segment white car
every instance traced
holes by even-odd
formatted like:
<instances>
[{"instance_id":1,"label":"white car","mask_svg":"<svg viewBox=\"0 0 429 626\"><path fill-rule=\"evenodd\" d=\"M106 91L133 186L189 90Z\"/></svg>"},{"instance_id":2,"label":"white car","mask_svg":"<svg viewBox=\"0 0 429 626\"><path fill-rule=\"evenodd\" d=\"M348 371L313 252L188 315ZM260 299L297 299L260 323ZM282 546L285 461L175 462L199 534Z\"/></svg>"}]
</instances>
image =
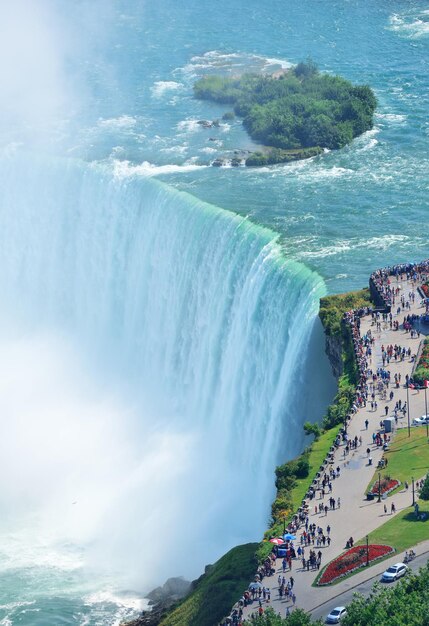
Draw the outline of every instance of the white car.
<instances>
[{"instance_id":1,"label":"white car","mask_svg":"<svg viewBox=\"0 0 429 626\"><path fill-rule=\"evenodd\" d=\"M382 576L382 580L386 582L392 582L405 575L408 569L408 567L403 563L398 563L391 566L384 572Z\"/></svg>"},{"instance_id":2,"label":"white car","mask_svg":"<svg viewBox=\"0 0 429 626\"><path fill-rule=\"evenodd\" d=\"M336 624L340 622L341 620L347 613L346 607L341 606L333 609L330 613L326 618L326 623L331 624Z\"/></svg>"},{"instance_id":3,"label":"white car","mask_svg":"<svg viewBox=\"0 0 429 626\"><path fill-rule=\"evenodd\" d=\"M416 425L424 425L429 424L429 415L422 415L421 417L413 418L413 424Z\"/></svg>"}]
</instances>

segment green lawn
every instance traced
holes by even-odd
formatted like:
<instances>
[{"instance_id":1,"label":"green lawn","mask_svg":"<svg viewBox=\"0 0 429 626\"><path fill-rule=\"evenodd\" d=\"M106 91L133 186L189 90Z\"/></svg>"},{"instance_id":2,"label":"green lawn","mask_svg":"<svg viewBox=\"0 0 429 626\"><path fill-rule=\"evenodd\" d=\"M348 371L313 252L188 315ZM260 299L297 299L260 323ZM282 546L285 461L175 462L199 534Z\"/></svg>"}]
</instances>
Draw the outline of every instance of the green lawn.
<instances>
[{"instance_id":1,"label":"green lawn","mask_svg":"<svg viewBox=\"0 0 429 626\"><path fill-rule=\"evenodd\" d=\"M307 478L297 479L296 485L292 491L292 498L294 513L300 507L303 499L324 460L325 459L330 448L333 444L340 429L340 425L323 433L318 440L312 443L309 458L309 474Z\"/></svg>"},{"instance_id":2,"label":"green lawn","mask_svg":"<svg viewBox=\"0 0 429 626\"><path fill-rule=\"evenodd\" d=\"M399 552L407 549L422 541L429 539L429 502L418 500L420 509L420 513L426 513L426 519L423 521L417 520L412 506L397 515L385 523L369 535L369 542L373 544L384 544L392 546ZM358 543L365 543L365 539L361 539ZM410 506L412 501L412 496L410 492Z\"/></svg>"},{"instance_id":3,"label":"green lawn","mask_svg":"<svg viewBox=\"0 0 429 626\"><path fill-rule=\"evenodd\" d=\"M269 536L279 536L283 535L283 526L287 525L300 506L322 463L326 457L330 448L333 444L340 429L339 425L323 433L318 440L313 442L310 447L309 460L309 473L307 477L303 478L296 478L295 485L290 492L292 507L291 512L283 520L279 520L268 529L265 534L266 540L260 544L257 554L258 560L263 560L272 551L272 544L267 540Z\"/></svg>"},{"instance_id":4,"label":"green lawn","mask_svg":"<svg viewBox=\"0 0 429 626\"><path fill-rule=\"evenodd\" d=\"M411 492L411 479L419 480L429 472L429 446L425 426L411 427L411 436L408 438L408 429L404 428L398 430L388 451L384 455L388 462L387 467L381 470L375 470L375 473L368 486L365 493L369 491L371 487L378 478L379 471L382 476L388 475L393 479L401 481L402 485L407 481L409 483ZM403 485L399 488L403 490Z\"/></svg>"}]
</instances>

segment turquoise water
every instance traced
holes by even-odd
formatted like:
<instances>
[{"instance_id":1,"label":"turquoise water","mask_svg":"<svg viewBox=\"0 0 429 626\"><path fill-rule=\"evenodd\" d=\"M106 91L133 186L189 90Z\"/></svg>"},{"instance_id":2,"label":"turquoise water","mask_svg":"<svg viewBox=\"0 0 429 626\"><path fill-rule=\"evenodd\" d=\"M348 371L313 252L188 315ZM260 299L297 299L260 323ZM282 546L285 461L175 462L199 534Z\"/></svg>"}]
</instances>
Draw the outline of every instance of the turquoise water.
<instances>
[{"instance_id":1,"label":"turquoise water","mask_svg":"<svg viewBox=\"0 0 429 626\"><path fill-rule=\"evenodd\" d=\"M261 2L139 2L123 2L13 3L2 17L17 34L1 43L10 47L18 71L4 74L2 98L0 200L1 246L0 282L4 303L1 317L2 419L2 548L0 552L0 625L115 624L142 606L144 591L172 574L194 575L231 545L261 536L272 493L272 473L278 454L293 455L302 445L299 422L306 419L310 405L296 415L296 392L308 380L303 356L308 350L319 295L367 285L369 271L380 265L429 257L427 218L428 201L429 3L346 0L284 0ZM341 151L290 165L259 169L208 167L214 158L254 147L237 121L205 130L196 121L221 117L226 108L192 99L193 80L209 72L273 71L310 55L322 69L374 87L379 103L374 129ZM160 565L159 552L166 541L175 551ZM190 197L146 179L154 176ZM226 515L239 511L225 529Z\"/></svg>"},{"instance_id":2,"label":"turquoise water","mask_svg":"<svg viewBox=\"0 0 429 626\"><path fill-rule=\"evenodd\" d=\"M103 102L96 101L96 115L106 118L86 130L74 149L88 158L117 158L166 166L155 171L166 181L213 203L239 212L281 233L286 255L303 261L323 275L330 291L339 291L366 284L369 269L384 263L424 257L428 253L426 222L428 199L429 4L410 1L370 3L358 0L257 2L175 3L164 1L137 7L125 2L109 32L110 82L103 82ZM308 162L262 170L196 169L193 164L207 162L232 150L252 146L237 121L218 130L197 128L194 120L219 117L226 108L192 100L192 81L208 72L231 73L264 68L269 71L310 56L317 60L321 70L341 74L354 82L371 84L379 101L374 129L340 152L328 154Z\"/></svg>"}]
</instances>

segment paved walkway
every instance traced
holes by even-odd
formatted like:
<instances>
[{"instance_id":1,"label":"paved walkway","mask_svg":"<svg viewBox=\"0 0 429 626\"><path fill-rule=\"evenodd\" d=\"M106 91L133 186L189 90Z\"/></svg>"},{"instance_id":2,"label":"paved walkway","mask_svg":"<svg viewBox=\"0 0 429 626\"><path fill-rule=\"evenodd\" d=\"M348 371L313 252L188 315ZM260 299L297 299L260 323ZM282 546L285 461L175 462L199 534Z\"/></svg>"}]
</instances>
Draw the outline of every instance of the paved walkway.
<instances>
[{"instance_id":1,"label":"paved walkway","mask_svg":"<svg viewBox=\"0 0 429 626\"><path fill-rule=\"evenodd\" d=\"M326 494L324 499L319 499L319 491L312 500L308 500L310 514L309 521L323 528L326 536L326 526L330 525L331 546L322 547L312 546L313 550L322 552L322 567L342 552L350 535L356 541L366 536L390 518L391 501L395 504L397 514L412 505L412 490L402 490L381 503L365 500L366 488L373 477L383 453L382 449L373 445L372 434L380 429L380 422L385 416L385 406L389 406L389 416L393 416L394 403L400 399L404 403L407 398L407 391L404 385L406 374L411 375L413 364L408 357L403 361L391 361L386 367L391 373L391 382L386 396L393 390L394 396L393 401L383 401L377 393L378 410L371 410L371 398L369 393L366 407L360 408L350 421L348 428L350 439L362 437L362 445L344 457L344 444L336 450L333 467L341 467L340 477L332 481L333 491ZM332 587L311 587L318 570L303 570L299 559L292 560L292 571L285 571L286 581L292 575L294 579L294 591L296 595L296 606L310 611L351 587L385 569L389 564L400 560L401 555L397 555ZM369 366L374 371L383 366L381 347L392 344L411 349L411 354L416 354L423 335L412 339L410 333L403 330L402 323L405 315L414 313L421 314L425 310L420 306L421 298L410 283L404 280L397 283L408 300L408 292L415 292L415 303L396 316L397 303L392 309L393 319L401 323L398 331L391 330L388 324L381 323L381 327L378 331L370 315L361 319L361 336L370 329L375 339ZM283 575L281 558L276 563L275 575L263 578L263 584L271 590L271 606L284 617L287 607L293 608L292 601L279 598L277 581L279 573ZM409 390L410 420L425 413L424 391ZM330 496L341 500L341 508L320 514L315 512L315 506L322 502L329 504ZM245 617L257 610L259 604L255 602L244 609ZM394 388L394 374L401 374L401 384L399 389ZM398 420L398 427L406 427L407 417ZM367 447L371 448L372 466L368 465ZM429 550L429 541L415 551ZM300 544L301 528L297 534L296 549ZM388 506L388 514L384 513L384 503ZM310 548L307 546L305 554L307 559ZM367 430L364 423L367 419L369 423ZM417 481L424 476L413 476ZM263 608L269 603L263 602Z\"/></svg>"}]
</instances>

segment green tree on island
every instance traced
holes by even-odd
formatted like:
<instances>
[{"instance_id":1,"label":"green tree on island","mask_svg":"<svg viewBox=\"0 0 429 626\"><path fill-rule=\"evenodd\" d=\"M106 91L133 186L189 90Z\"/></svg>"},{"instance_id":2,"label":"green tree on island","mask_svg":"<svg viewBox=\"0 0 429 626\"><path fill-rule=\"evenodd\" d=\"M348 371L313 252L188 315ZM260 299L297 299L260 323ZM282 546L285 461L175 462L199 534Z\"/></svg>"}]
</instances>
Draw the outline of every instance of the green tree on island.
<instances>
[{"instance_id":1,"label":"green tree on island","mask_svg":"<svg viewBox=\"0 0 429 626\"><path fill-rule=\"evenodd\" d=\"M342 77L320 73L315 63L311 59L299 64L279 77L245 74L240 77L207 76L197 81L193 87L196 98L213 100L220 103L233 104L235 114L243 118L243 124L252 138L274 149L267 153L254 153L246 163L252 165L281 162L312 156L326 149L340 149L373 126L373 116L377 102L373 92L368 85L356 86Z\"/></svg>"}]
</instances>

